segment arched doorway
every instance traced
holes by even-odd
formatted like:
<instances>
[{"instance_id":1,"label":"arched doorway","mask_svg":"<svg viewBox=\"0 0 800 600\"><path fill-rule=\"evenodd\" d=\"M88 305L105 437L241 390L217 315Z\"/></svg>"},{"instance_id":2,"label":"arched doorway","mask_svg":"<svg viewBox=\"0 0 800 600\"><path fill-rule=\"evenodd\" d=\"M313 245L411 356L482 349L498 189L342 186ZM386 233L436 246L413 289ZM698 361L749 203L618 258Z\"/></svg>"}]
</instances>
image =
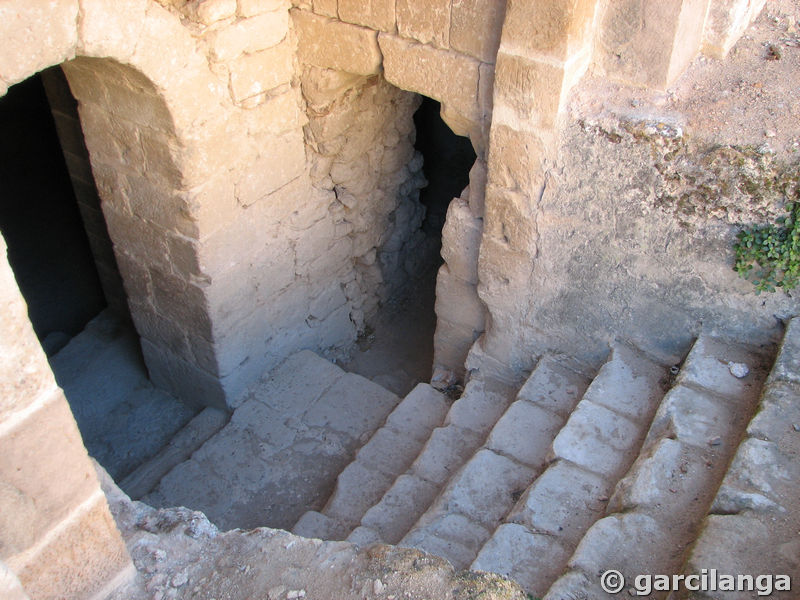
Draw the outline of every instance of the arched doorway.
<instances>
[{"instance_id":1,"label":"arched doorway","mask_svg":"<svg viewBox=\"0 0 800 600\"><path fill-rule=\"evenodd\" d=\"M151 275L172 241L163 228L166 223L179 242L176 226L191 234L191 217L181 213L176 199L184 169L173 157L173 150L182 146L167 101L169 85L158 87L151 78L163 82L163 74L155 70L183 40L177 35L169 37L171 48L142 43L137 53L135 35L109 35L120 11L133 8L131 3L85 6L82 19L76 19L77 3L49 3L46 16L37 3L11 2L3 6L4 49L0 61L0 93L51 66L63 65L70 87L80 103L81 119L92 164L74 164L76 174L83 168L83 183L95 181L103 203L100 221L106 222L133 316L151 372L176 348L166 326L146 330L148 313L143 308L156 305L157 289L137 276L136 266ZM90 597L132 566L112 518L72 415L28 319L28 309L9 265L0 259L0 354L2 358L0 417L0 512L2 516L0 558L17 576L31 597ZM171 315L202 315L207 312L203 296L187 299L183 293L188 276L169 302L161 301ZM155 11L142 12L142 32L180 27L178 19L171 21ZM197 394L199 401L222 401L221 388L209 385L207 395ZM165 379L190 381L190 368L171 375L165 367L160 374ZM176 243L171 247L189 262L195 253ZM188 320L172 319L177 330ZM0 240L0 248L6 253L6 240ZM180 279L172 269L167 274Z\"/></svg>"},{"instance_id":2,"label":"arched doorway","mask_svg":"<svg viewBox=\"0 0 800 600\"><path fill-rule=\"evenodd\" d=\"M58 383L64 391L88 452L119 482L154 455L199 411L196 405L187 405L151 383L140 346L140 339L132 324L128 303L103 214L74 98L60 67L53 67L16 85L0 101L0 152L2 156L0 227L8 248L8 257L28 309L28 314ZM145 175L145 162L122 151L114 171ZM115 116L116 133L122 138L127 126L129 138L142 138L141 128ZM147 256L137 256L131 246L117 245L117 254L122 261L146 264ZM150 301L147 297L133 298L138 322L143 322L141 305ZM81 69L96 65L70 65L73 76L84 77ZM116 210L113 196L106 204L106 210ZM114 139L119 148L126 142ZM106 94L113 83L106 81ZM136 193L129 187L124 193Z\"/></svg>"}]
</instances>

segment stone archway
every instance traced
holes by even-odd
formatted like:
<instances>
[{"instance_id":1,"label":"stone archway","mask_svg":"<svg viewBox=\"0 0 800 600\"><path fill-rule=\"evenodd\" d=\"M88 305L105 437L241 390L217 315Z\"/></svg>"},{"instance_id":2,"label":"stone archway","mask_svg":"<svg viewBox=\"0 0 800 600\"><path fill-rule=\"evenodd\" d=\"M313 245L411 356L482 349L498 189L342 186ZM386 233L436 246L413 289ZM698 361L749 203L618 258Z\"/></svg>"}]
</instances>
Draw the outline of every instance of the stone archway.
<instances>
[{"instance_id":1,"label":"stone archway","mask_svg":"<svg viewBox=\"0 0 800 600\"><path fill-rule=\"evenodd\" d=\"M103 200L103 209L150 371L176 394L201 402L223 404L225 397L215 373L213 339L208 326L208 309L194 241L203 234L203 223L194 212L192 189L202 184L204 154L196 149L208 131L197 123L213 120L221 86L177 17L154 3L134 0L118 3L54 0L38 3L14 1L0 5L3 47L0 51L0 96L11 86L50 66L62 65L78 101L94 176ZM133 569L63 394L57 385L28 319L26 307L7 262L0 259L0 398L0 515L0 560L14 572L30 597L90 597ZM198 101L178 104L178 99L195 96L198 86L205 93Z\"/></svg>"},{"instance_id":2,"label":"stone archway","mask_svg":"<svg viewBox=\"0 0 800 600\"><path fill-rule=\"evenodd\" d=\"M205 225L193 212L191 190L204 182L204 152L198 150L220 105L220 86L194 40L174 14L150 2L128 1L111 6L98 2L53 1L46 7L20 2L6 3L0 10L9 30L0 61L0 90L46 67L61 64L77 100L92 169L102 201L102 207L148 367L155 382L177 396L197 403L225 405L225 395L219 382L203 273L198 264L197 242Z\"/></svg>"}]
</instances>

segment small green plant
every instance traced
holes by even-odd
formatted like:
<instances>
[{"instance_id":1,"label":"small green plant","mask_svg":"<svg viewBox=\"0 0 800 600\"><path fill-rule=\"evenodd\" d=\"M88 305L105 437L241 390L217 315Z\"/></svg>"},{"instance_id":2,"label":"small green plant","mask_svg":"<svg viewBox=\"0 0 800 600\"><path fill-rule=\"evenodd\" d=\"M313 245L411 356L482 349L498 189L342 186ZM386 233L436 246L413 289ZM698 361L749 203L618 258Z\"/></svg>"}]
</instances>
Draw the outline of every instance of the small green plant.
<instances>
[{"instance_id":1,"label":"small green plant","mask_svg":"<svg viewBox=\"0 0 800 600\"><path fill-rule=\"evenodd\" d=\"M788 205L788 215L780 218L773 224L757 226L740 232L734 245L736 260L734 268L740 276L752 282L758 295L763 291L774 292L778 287L787 290L795 288L800 281L800 202L794 202ZM758 264L758 270L753 268Z\"/></svg>"}]
</instances>

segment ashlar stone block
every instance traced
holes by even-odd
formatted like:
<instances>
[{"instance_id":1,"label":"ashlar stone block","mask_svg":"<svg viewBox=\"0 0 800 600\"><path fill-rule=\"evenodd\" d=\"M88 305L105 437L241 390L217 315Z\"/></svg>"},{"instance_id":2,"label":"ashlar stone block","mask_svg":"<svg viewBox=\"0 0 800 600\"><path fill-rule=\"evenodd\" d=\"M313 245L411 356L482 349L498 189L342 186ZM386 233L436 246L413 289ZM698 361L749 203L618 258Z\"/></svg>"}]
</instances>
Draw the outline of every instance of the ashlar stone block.
<instances>
[{"instance_id":1,"label":"ashlar stone block","mask_svg":"<svg viewBox=\"0 0 800 600\"><path fill-rule=\"evenodd\" d=\"M0 287L0 365L0 418L4 418L31 405L41 394L54 389L56 385L45 355L35 334L28 316L27 306L20 292L10 266L5 259L6 247L1 235L0 237Z\"/></svg>"},{"instance_id":2,"label":"ashlar stone block","mask_svg":"<svg viewBox=\"0 0 800 600\"><path fill-rule=\"evenodd\" d=\"M9 561L9 566L17 573L24 588L32 598L95 598L103 592L104 587L127 569L133 574L133 567L123 540L116 527L104 497L98 491L97 500L81 511L76 511L62 526L45 547L24 562Z\"/></svg>"},{"instance_id":3,"label":"ashlar stone block","mask_svg":"<svg viewBox=\"0 0 800 600\"><path fill-rule=\"evenodd\" d=\"M463 374L465 361L471 347L482 330L476 330L452 323L442 317L438 317L434 339L434 364Z\"/></svg>"},{"instance_id":4,"label":"ashlar stone block","mask_svg":"<svg viewBox=\"0 0 800 600\"><path fill-rule=\"evenodd\" d=\"M558 541L556 537L531 532L521 525L513 524L502 524L479 554L472 564L470 569L501 574L512 578L534 594L543 596L552 582L557 578L570 555L571 549Z\"/></svg>"},{"instance_id":5,"label":"ashlar stone block","mask_svg":"<svg viewBox=\"0 0 800 600\"><path fill-rule=\"evenodd\" d=\"M442 234L442 247L441 254L452 274L467 283L478 284L478 259L480 242L483 230L483 223L482 219L474 217L468 203L461 199L454 199L450 204ZM472 195L472 191L470 186L470 198Z\"/></svg>"},{"instance_id":6,"label":"ashlar stone block","mask_svg":"<svg viewBox=\"0 0 800 600\"><path fill-rule=\"evenodd\" d=\"M79 33L79 54L90 56L113 56L119 60L133 54L141 32L148 4L147 0L139 0L111 3L96 0L81 3L81 18L78 23Z\"/></svg>"},{"instance_id":7,"label":"ashlar stone block","mask_svg":"<svg viewBox=\"0 0 800 600\"><path fill-rule=\"evenodd\" d=\"M541 60L533 60L520 56L505 53L502 49L498 54L494 85L495 93L493 115L503 123L518 128L527 123L551 128L563 107L567 92L575 81L582 75L587 63L563 63Z\"/></svg>"},{"instance_id":8,"label":"ashlar stone block","mask_svg":"<svg viewBox=\"0 0 800 600\"><path fill-rule=\"evenodd\" d=\"M456 52L439 49L390 35L380 34L378 40L384 59L384 71L386 79L391 83L402 89L419 93L448 104L462 116L475 121L480 121L480 112L478 104L478 91L480 62L468 56Z\"/></svg>"},{"instance_id":9,"label":"ashlar stone block","mask_svg":"<svg viewBox=\"0 0 800 600\"><path fill-rule=\"evenodd\" d=\"M486 443L486 447L512 458L537 470L541 470L544 465L553 440L563 424L563 420L554 414L528 402L520 400L513 403L493 428Z\"/></svg>"},{"instance_id":10,"label":"ashlar stone block","mask_svg":"<svg viewBox=\"0 0 800 600\"><path fill-rule=\"evenodd\" d=\"M0 436L0 561L23 552L31 547L82 503L88 499L97 488L97 482L75 422L62 391L53 391L45 404L14 428Z\"/></svg>"},{"instance_id":11,"label":"ashlar stone block","mask_svg":"<svg viewBox=\"0 0 800 600\"><path fill-rule=\"evenodd\" d=\"M445 424L451 424L461 428L469 429L479 434L487 434L506 409L510 402L503 394L487 389L483 382L477 380L473 380L468 383L462 396L453 404L445 420Z\"/></svg>"},{"instance_id":12,"label":"ashlar stone block","mask_svg":"<svg viewBox=\"0 0 800 600\"><path fill-rule=\"evenodd\" d=\"M238 5L237 14L241 17L250 17L267 12L290 8L290 4L289 0L238 0Z\"/></svg>"},{"instance_id":13,"label":"ashlar stone block","mask_svg":"<svg viewBox=\"0 0 800 600\"><path fill-rule=\"evenodd\" d=\"M411 529L417 518L431 503L439 491L438 486L413 475L404 474L397 478L393 485L384 495L381 501L368 510L361 521L363 525L371 528L377 532L385 543L396 544Z\"/></svg>"},{"instance_id":14,"label":"ashlar stone block","mask_svg":"<svg viewBox=\"0 0 800 600\"><path fill-rule=\"evenodd\" d=\"M494 63L500 41L506 3L502 0L453 0L451 9L449 43L451 48L465 53L487 63Z\"/></svg>"},{"instance_id":15,"label":"ashlar stone block","mask_svg":"<svg viewBox=\"0 0 800 600\"><path fill-rule=\"evenodd\" d=\"M585 401L580 403L564 427L553 442L553 451L556 457L567 459L580 466L607 477L619 476L625 470L632 459L630 453L638 444L640 433L633 423L603 407Z\"/></svg>"},{"instance_id":16,"label":"ashlar stone block","mask_svg":"<svg viewBox=\"0 0 800 600\"><path fill-rule=\"evenodd\" d=\"M475 285L465 282L452 274L446 264L440 268L437 278L436 299L436 314L452 322L465 328L479 331L483 330L485 322L485 310L478 297Z\"/></svg>"},{"instance_id":17,"label":"ashlar stone block","mask_svg":"<svg viewBox=\"0 0 800 600\"><path fill-rule=\"evenodd\" d=\"M395 32L395 0L338 0L338 15L340 19L346 22L364 26L380 31Z\"/></svg>"},{"instance_id":18,"label":"ashlar stone block","mask_svg":"<svg viewBox=\"0 0 800 600\"><path fill-rule=\"evenodd\" d=\"M410 38L424 44L429 44L441 48L449 48L450 20L450 0L397 0L396 8L397 12L397 24L400 35L406 38Z\"/></svg>"},{"instance_id":19,"label":"ashlar stone block","mask_svg":"<svg viewBox=\"0 0 800 600\"><path fill-rule=\"evenodd\" d=\"M491 128L488 167L488 185L485 189L485 214L489 211L493 202L502 202L503 193L497 192L497 188L520 189L530 192L539 188L543 181L543 161L546 150L546 141L535 133L517 130L512 126L494 122Z\"/></svg>"},{"instance_id":20,"label":"ashlar stone block","mask_svg":"<svg viewBox=\"0 0 800 600\"><path fill-rule=\"evenodd\" d=\"M436 428L412 467L413 474L429 482L441 485L448 480L467 459L472 452L479 446L482 440L481 435L460 427L451 426Z\"/></svg>"},{"instance_id":21,"label":"ashlar stone block","mask_svg":"<svg viewBox=\"0 0 800 600\"><path fill-rule=\"evenodd\" d=\"M261 155L255 162L251 164L236 183L236 196L240 205L246 207L266 197L299 176L305 168L305 148L301 132L297 130L271 139L269 144L261 149Z\"/></svg>"},{"instance_id":22,"label":"ashlar stone block","mask_svg":"<svg viewBox=\"0 0 800 600\"><path fill-rule=\"evenodd\" d=\"M487 449L482 449L476 454L450 483L435 506L446 504L448 511L460 513L487 527L494 527L507 513L514 491L523 490L528 486L533 475L532 470Z\"/></svg>"},{"instance_id":23,"label":"ashlar stone block","mask_svg":"<svg viewBox=\"0 0 800 600\"><path fill-rule=\"evenodd\" d=\"M316 14L334 18L338 18L338 7L337 0L313 0L312 4L313 10Z\"/></svg>"},{"instance_id":24,"label":"ashlar stone block","mask_svg":"<svg viewBox=\"0 0 800 600\"><path fill-rule=\"evenodd\" d=\"M576 466L566 461L556 461L541 475L525 493L507 519L507 521L522 524L533 530L559 538L568 545L575 546L606 504L601 498L607 498L613 487L606 479Z\"/></svg>"},{"instance_id":25,"label":"ashlar stone block","mask_svg":"<svg viewBox=\"0 0 800 600\"><path fill-rule=\"evenodd\" d=\"M618 2L607 3L601 19L596 52L596 60L610 77L663 90L675 80L699 51L702 38L704 22L709 0L675 0L668 2L649 2L642 0L626 0Z\"/></svg>"},{"instance_id":26,"label":"ashlar stone block","mask_svg":"<svg viewBox=\"0 0 800 600\"><path fill-rule=\"evenodd\" d=\"M242 102L247 99L290 82L293 75L293 49L291 44L285 41L274 47L251 54L245 54L232 62L230 79L234 102Z\"/></svg>"},{"instance_id":27,"label":"ashlar stone block","mask_svg":"<svg viewBox=\"0 0 800 600\"><path fill-rule=\"evenodd\" d=\"M8 84L16 83L45 68L62 62L74 56L78 38L77 24L78 20L78 0L50 0L34 2L27 0L12 0L0 3L0 37L3 41L0 51L0 77Z\"/></svg>"},{"instance_id":28,"label":"ashlar stone block","mask_svg":"<svg viewBox=\"0 0 800 600\"><path fill-rule=\"evenodd\" d=\"M505 26L503 30L502 46L511 52L532 58L541 56L564 62L592 41L591 34L597 0L548 0L532 2L525 0L508 0L506 11Z\"/></svg>"},{"instance_id":29,"label":"ashlar stone block","mask_svg":"<svg viewBox=\"0 0 800 600\"><path fill-rule=\"evenodd\" d=\"M302 61L318 66L361 75L371 75L379 72L382 59L377 40L377 32L361 27L324 17L305 11L294 9L291 13L299 39L299 55Z\"/></svg>"},{"instance_id":30,"label":"ashlar stone block","mask_svg":"<svg viewBox=\"0 0 800 600\"><path fill-rule=\"evenodd\" d=\"M217 22L233 16L236 12L237 8L237 4L236 0L201 0L193 6L193 12L198 21L205 25L211 25Z\"/></svg>"},{"instance_id":31,"label":"ashlar stone block","mask_svg":"<svg viewBox=\"0 0 800 600\"><path fill-rule=\"evenodd\" d=\"M210 36L211 55L214 60L222 62L231 60L245 53L251 53L273 47L282 41L288 32L288 12L284 10L276 10L241 20L230 26L220 29Z\"/></svg>"},{"instance_id":32,"label":"ashlar stone block","mask_svg":"<svg viewBox=\"0 0 800 600\"><path fill-rule=\"evenodd\" d=\"M742 34L747 27L757 16L764 7L766 0L711 0L703 34L702 49L703 53L717 59L723 59Z\"/></svg>"},{"instance_id":33,"label":"ashlar stone block","mask_svg":"<svg viewBox=\"0 0 800 600\"><path fill-rule=\"evenodd\" d=\"M665 539L665 534L661 523L648 515L632 512L606 517L595 523L582 540L569 562L570 567L588 574L601 573L609 569L619 569L631 582L634 575L642 573L658 573L659 566L663 568L665 556L674 550L667 544L661 544L657 551L644 551L654 546L653 540Z\"/></svg>"}]
</instances>

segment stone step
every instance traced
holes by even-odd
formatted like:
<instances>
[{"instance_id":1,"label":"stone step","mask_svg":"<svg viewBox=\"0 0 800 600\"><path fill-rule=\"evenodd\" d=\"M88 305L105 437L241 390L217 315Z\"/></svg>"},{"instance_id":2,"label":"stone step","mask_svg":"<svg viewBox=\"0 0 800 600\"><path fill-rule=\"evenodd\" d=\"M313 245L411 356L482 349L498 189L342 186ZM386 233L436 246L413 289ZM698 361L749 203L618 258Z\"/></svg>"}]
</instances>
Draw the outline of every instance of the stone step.
<instances>
[{"instance_id":1,"label":"stone step","mask_svg":"<svg viewBox=\"0 0 800 600\"><path fill-rule=\"evenodd\" d=\"M467 567L530 481L543 469L554 438L588 385L586 378L562 366L552 357L543 357L512 404L494 425L485 444L450 481L438 499L400 543L445 556L457 568Z\"/></svg>"},{"instance_id":2,"label":"stone step","mask_svg":"<svg viewBox=\"0 0 800 600\"><path fill-rule=\"evenodd\" d=\"M49 360L57 382L64 391L80 429L86 432L103 432L108 413L128 396L131 390L151 388L141 354L138 337L132 327L123 323L109 310L105 310L87 324L84 330Z\"/></svg>"},{"instance_id":3,"label":"stone step","mask_svg":"<svg viewBox=\"0 0 800 600\"><path fill-rule=\"evenodd\" d=\"M337 476L353 459L356 452L384 422L400 401L398 397L365 378L347 372L311 352L304 351L293 355L250 387L225 427L212 437L187 460L173 468L144 500L155 507L186 506L202 511L221 529L267 527L290 529L308 509L323 505L335 485Z\"/></svg>"},{"instance_id":4,"label":"stone step","mask_svg":"<svg viewBox=\"0 0 800 600\"><path fill-rule=\"evenodd\" d=\"M345 538L360 522L366 511L380 499L398 476L406 471L417 455L435 427L441 424L449 408L447 398L428 384L419 383L391 413L385 423L357 453L354 461L345 468L337 479L336 487L324 508L318 513L308 513L302 516L293 529L295 534L314 538L340 540Z\"/></svg>"},{"instance_id":5,"label":"stone step","mask_svg":"<svg viewBox=\"0 0 800 600\"><path fill-rule=\"evenodd\" d=\"M800 579L800 545L797 534L800 529L800 319L793 319L788 326L781 348L762 395L759 410L748 425L744 439L738 448L703 524L702 532L693 546L684 569L685 574L697 573L711 565L721 574L787 575L795 586ZM778 588L778 580L773 580L774 591L768 597L783 600L795 599L798 592ZM725 594L726 598L750 598L754 593ZM676 594L675 598L688 597Z\"/></svg>"},{"instance_id":6,"label":"stone step","mask_svg":"<svg viewBox=\"0 0 800 600\"><path fill-rule=\"evenodd\" d=\"M514 390L503 383L473 379L467 385L461 397L452 404L442 427L435 429L408 470L397 478L382 498L369 509L361 520L361 526L354 531L350 541L362 543L366 540L397 544L428 508L449 479L481 446L492 427L507 408L514 396Z\"/></svg>"},{"instance_id":7,"label":"stone step","mask_svg":"<svg viewBox=\"0 0 800 600\"><path fill-rule=\"evenodd\" d=\"M481 549L470 567L475 570L496 572L516 580L534 595L541 595L560 574L582 536L602 515L615 483L628 469L644 439L649 422L663 396L666 370L628 347L618 344L613 347L609 361L602 367L553 441L547 469L533 481Z\"/></svg>"},{"instance_id":8,"label":"stone step","mask_svg":"<svg viewBox=\"0 0 800 600\"><path fill-rule=\"evenodd\" d=\"M134 471L119 483L119 487L133 500L138 500L153 489L164 476L174 467L191 457L192 453L227 424L230 416L224 411L209 407L203 410L179 431L175 435L159 453Z\"/></svg>"},{"instance_id":9,"label":"stone step","mask_svg":"<svg viewBox=\"0 0 800 600\"><path fill-rule=\"evenodd\" d=\"M593 598L614 597L603 593L597 576L609 569L620 571L628 582L633 582L639 574L673 574L680 571L687 549L695 538L700 523L706 513L744 430L766 376L763 355L744 346L723 342L702 334L693 346L673 387L663 399L653 419L638 458L617 485L606 510L608 515L594 523L583 537L568 562L568 570L552 587L546 596L550 600L560 599L579 592ZM733 376L731 363L748 364L749 374L741 378ZM542 587L533 593L544 593Z\"/></svg>"},{"instance_id":10,"label":"stone step","mask_svg":"<svg viewBox=\"0 0 800 600\"><path fill-rule=\"evenodd\" d=\"M197 407L187 405L154 386L150 381L141 354L138 337L132 325L121 320L110 311L106 309L89 322L84 329L49 360L59 385L64 391L88 451L117 481L127 477L158 454L170 441L172 437L201 410ZM158 482L150 478L150 485Z\"/></svg>"}]
</instances>

